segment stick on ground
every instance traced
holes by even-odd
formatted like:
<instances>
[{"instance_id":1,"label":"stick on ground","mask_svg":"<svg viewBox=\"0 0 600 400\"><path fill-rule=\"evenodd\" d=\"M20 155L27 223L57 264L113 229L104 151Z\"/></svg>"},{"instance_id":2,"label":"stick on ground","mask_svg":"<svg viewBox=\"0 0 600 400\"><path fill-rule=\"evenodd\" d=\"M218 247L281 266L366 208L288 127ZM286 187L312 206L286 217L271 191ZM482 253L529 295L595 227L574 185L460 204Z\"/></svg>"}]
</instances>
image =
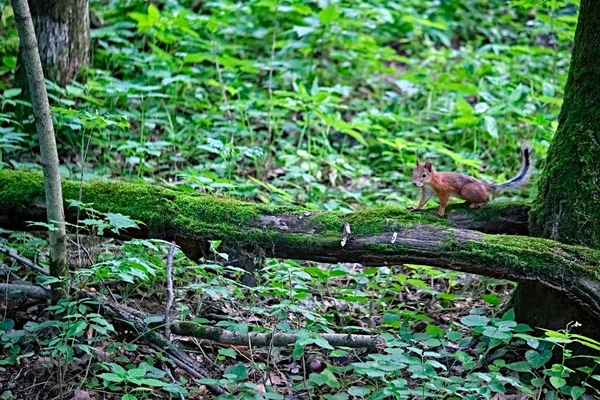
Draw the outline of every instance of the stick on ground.
<instances>
[{"instance_id":1,"label":"stick on ground","mask_svg":"<svg viewBox=\"0 0 600 400\"><path fill-rule=\"evenodd\" d=\"M171 242L169 247L168 252L166 267L166 283L167 295L168 295L165 307L164 324L164 333L167 339L170 339L171 332L170 331L170 313L174 298L173 283L172 273L172 269L175 247L175 242Z\"/></svg>"}]
</instances>

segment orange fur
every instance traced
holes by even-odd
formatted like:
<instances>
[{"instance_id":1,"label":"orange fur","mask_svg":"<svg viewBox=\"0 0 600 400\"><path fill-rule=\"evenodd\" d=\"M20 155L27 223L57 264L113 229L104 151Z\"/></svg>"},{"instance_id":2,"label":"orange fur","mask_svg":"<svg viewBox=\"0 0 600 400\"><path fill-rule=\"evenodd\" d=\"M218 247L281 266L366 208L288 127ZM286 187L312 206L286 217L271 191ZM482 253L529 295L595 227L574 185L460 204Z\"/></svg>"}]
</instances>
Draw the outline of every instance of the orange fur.
<instances>
[{"instance_id":1,"label":"orange fur","mask_svg":"<svg viewBox=\"0 0 600 400\"><path fill-rule=\"evenodd\" d=\"M474 178L466 175L453 172L437 172L429 160L424 164L420 164L417 159L417 164L413 172L412 180L414 185L421 187L421 198L417 207L408 207L415 211L420 210L431 198L435 194L439 200L438 216L443 217L450 197L453 196L463 199L469 204L470 208L476 208L485 205L490 199L491 194L496 191L512 187L518 187L527 183L531 172L530 147L526 144L522 146L522 164L521 169L515 177L508 181L502 184L489 184L481 182Z\"/></svg>"}]
</instances>

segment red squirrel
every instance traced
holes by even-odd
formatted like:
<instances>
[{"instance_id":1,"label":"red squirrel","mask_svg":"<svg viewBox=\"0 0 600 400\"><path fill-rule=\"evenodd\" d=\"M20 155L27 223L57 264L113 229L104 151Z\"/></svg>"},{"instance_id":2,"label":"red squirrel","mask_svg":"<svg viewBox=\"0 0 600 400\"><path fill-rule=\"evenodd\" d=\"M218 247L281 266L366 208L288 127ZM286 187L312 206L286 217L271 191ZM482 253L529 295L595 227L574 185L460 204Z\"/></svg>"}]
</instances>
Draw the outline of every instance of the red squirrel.
<instances>
[{"instance_id":1,"label":"red squirrel","mask_svg":"<svg viewBox=\"0 0 600 400\"><path fill-rule=\"evenodd\" d=\"M449 201L450 196L458 197L466 201L470 208L477 208L486 204L490 199L491 194L504 189L520 187L528 183L532 172L531 157L531 146L527 143L521 143L521 167L519 171L512 179L500 184L490 184L481 182L474 178L466 175L453 172L437 172L429 160L424 165L417 160L416 166L413 171L412 180L413 185L421 188L422 195L417 207L407 207L413 211L421 210L435 193L439 200L438 217L444 217L445 209Z\"/></svg>"}]
</instances>

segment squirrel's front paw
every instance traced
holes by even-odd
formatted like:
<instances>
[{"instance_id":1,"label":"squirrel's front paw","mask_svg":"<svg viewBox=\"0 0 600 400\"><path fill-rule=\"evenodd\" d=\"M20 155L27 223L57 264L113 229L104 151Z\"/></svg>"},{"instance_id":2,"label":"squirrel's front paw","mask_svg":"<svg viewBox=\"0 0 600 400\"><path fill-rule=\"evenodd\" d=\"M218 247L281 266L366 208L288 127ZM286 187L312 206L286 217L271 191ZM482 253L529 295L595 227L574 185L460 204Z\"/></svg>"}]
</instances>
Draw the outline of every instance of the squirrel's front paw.
<instances>
[{"instance_id":1,"label":"squirrel's front paw","mask_svg":"<svg viewBox=\"0 0 600 400\"><path fill-rule=\"evenodd\" d=\"M438 217L444 217L445 214L444 211L437 211L436 214Z\"/></svg>"},{"instance_id":2,"label":"squirrel's front paw","mask_svg":"<svg viewBox=\"0 0 600 400\"><path fill-rule=\"evenodd\" d=\"M413 212L420 211L420 209L414 206L408 206L407 208L408 210Z\"/></svg>"}]
</instances>

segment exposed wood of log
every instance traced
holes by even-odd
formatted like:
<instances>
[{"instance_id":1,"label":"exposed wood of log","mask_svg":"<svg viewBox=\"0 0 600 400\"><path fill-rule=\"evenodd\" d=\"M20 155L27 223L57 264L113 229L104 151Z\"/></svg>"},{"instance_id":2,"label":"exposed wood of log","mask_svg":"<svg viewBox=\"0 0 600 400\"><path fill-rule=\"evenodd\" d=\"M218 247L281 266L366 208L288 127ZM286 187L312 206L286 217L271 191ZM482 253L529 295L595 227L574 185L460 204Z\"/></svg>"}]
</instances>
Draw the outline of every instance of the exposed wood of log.
<instances>
[{"instance_id":1,"label":"exposed wood of log","mask_svg":"<svg viewBox=\"0 0 600 400\"><path fill-rule=\"evenodd\" d=\"M457 226L477 227L485 231L500 230L489 228L507 223L510 206L487 206L473 212L457 207L453 212L459 215L466 213L470 216L458 219L440 219L428 213L412 213L396 206L345 214L334 212L313 212L300 208L267 206L207 195L192 195L152 185L110 182L88 182L82 186L82 200L102 212L121 213L146 224L140 229L130 230L123 236L156 238L175 241L189 257L197 259L206 254L206 240L219 240L244 248L249 252L272 257L310 260L330 263L353 262L377 266L406 263L427 265L518 281L538 281L549 287L568 293L596 314L600 308L600 252L582 247L565 245L549 240L519 236L493 235L466 229L457 229ZM11 228L25 227L27 221L41 221L45 216L41 175L3 170L0 174L0 226ZM64 199L79 199L79 182L63 181ZM345 223L349 224L351 233L342 248L342 232ZM76 210L72 208L67 211L69 221L74 222ZM526 207L518 204L517 209L524 214Z\"/></svg>"}]
</instances>

